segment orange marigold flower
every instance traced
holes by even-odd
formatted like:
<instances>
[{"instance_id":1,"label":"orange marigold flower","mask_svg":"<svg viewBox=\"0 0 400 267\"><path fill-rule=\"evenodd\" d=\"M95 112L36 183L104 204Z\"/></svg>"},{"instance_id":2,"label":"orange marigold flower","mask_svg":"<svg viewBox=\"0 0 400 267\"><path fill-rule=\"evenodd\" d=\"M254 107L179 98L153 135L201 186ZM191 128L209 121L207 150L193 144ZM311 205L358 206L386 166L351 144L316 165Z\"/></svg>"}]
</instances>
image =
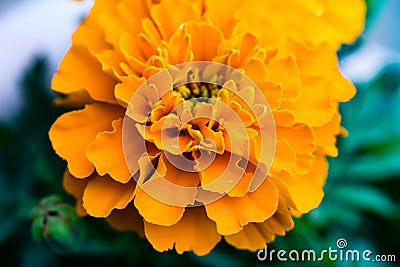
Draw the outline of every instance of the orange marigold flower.
<instances>
[{"instance_id":1,"label":"orange marigold flower","mask_svg":"<svg viewBox=\"0 0 400 267\"><path fill-rule=\"evenodd\" d=\"M318 206L323 196L322 188L327 174L326 156L337 156L336 136L342 133L338 104L351 98L355 93L355 88L340 72L335 51L342 42L353 42L363 26L365 7L362 0L330 1L316 0L309 1L185 0L96 0L90 13L73 35L72 44L52 80L52 89L67 96L56 100L56 104L82 108L62 115L51 127L49 135L55 150L68 164L63 180L64 188L77 199L76 210L78 214L105 218L117 230L131 230L147 238L157 251L175 248L178 253L193 251L200 256L206 254L222 239L239 249L258 250L293 227L292 216L299 216Z\"/></svg>"}]
</instances>

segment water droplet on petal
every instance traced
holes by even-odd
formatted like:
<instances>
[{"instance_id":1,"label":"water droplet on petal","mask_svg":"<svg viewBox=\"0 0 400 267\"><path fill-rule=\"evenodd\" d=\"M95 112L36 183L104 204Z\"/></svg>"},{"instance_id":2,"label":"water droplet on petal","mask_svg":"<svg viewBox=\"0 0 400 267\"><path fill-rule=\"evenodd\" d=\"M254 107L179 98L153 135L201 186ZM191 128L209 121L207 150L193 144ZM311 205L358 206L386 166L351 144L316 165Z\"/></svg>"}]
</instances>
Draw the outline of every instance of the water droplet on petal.
<instances>
[{"instance_id":1,"label":"water droplet on petal","mask_svg":"<svg viewBox=\"0 0 400 267\"><path fill-rule=\"evenodd\" d=\"M226 209L226 213L229 213L229 209Z\"/></svg>"}]
</instances>

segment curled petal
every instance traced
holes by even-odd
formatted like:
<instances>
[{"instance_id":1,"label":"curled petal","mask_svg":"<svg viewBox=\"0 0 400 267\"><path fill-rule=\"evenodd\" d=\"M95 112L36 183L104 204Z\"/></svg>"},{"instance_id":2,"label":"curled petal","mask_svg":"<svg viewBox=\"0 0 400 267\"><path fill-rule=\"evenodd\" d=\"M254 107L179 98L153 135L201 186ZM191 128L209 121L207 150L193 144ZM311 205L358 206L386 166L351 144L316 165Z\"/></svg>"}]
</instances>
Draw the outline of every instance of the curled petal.
<instances>
[{"instance_id":1,"label":"curled petal","mask_svg":"<svg viewBox=\"0 0 400 267\"><path fill-rule=\"evenodd\" d=\"M83 198L83 205L88 214L95 217L106 217L110 214L113 209L123 209L133 200L136 185L134 181L132 180L126 184L119 183L110 177L106 175L107 176L95 176L87 185L84 191Z\"/></svg>"},{"instance_id":2,"label":"curled petal","mask_svg":"<svg viewBox=\"0 0 400 267\"><path fill-rule=\"evenodd\" d=\"M128 230L136 232L139 236L144 237L144 226L143 219L140 215L135 207L131 203L124 209L114 209L111 213L106 219L109 224L114 228L121 231L128 231Z\"/></svg>"},{"instance_id":3,"label":"curled petal","mask_svg":"<svg viewBox=\"0 0 400 267\"><path fill-rule=\"evenodd\" d=\"M220 241L221 237L217 232L215 222L209 219L203 207L198 207L194 208L187 208L181 220L175 225L168 227L149 223L145 221L145 235L154 248L159 251L165 251L171 249L175 246L176 251L180 254L186 251L192 251L199 256L208 254L215 245Z\"/></svg>"},{"instance_id":4,"label":"curled petal","mask_svg":"<svg viewBox=\"0 0 400 267\"><path fill-rule=\"evenodd\" d=\"M193 56L193 60L211 61L215 55L217 55L218 46L222 40L223 37L221 31L217 27L205 23L195 22L192 22L185 24L184 29L189 34L191 41ZM208 49L204 49L205 46Z\"/></svg>"},{"instance_id":5,"label":"curled petal","mask_svg":"<svg viewBox=\"0 0 400 267\"><path fill-rule=\"evenodd\" d=\"M327 161L325 157L318 155L315 160L310 172L302 176L297 177L293 177L287 173L283 171L276 176L285 186L288 190L294 203L299 211L302 213L305 213L319 205L321 201L324 194L322 190L323 185L327 174Z\"/></svg>"},{"instance_id":6,"label":"curled petal","mask_svg":"<svg viewBox=\"0 0 400 267\"><path fill-rule=\"evenodd\" d=\"M169 160L175 161L173 155L166 157L165 153L158 158L157 168L151 176L143 180L139 178L138 184L143 191L153 199L171 206L184 207L188 205L194 205L197 192L197 187L199 184L199 178L198 173L192 172L186 172L180 169L181 166L174 166ZM148 210L143 210L143 203L137 203L138 207L145 218L149 220L154 217L159 216L154 210L146 209ZM139 195L139 201L142 201ZM160 206L161 209L164 206Z\"/></svg>"},{"instance_id":7,"label":"curled petal","mask_svg":"<svg viewBox=\"0 0 400 267\"><path fill-rule=\"evenodd\" d=\"M212 203L205 205L208 217L217 223L217 231L222 235L230 235L238 232L243 229L244 226L251 222L263 222L274 214L277 208L278 202L278 196L276 188L268 178L267 178L257 190L247 194L243 197L240 198L230 197L226 195Z\"/></svg>"},{"instance_id":8,"label":"curled petal","mask_svg":"<svg viewBox=\"0 0 400 267\"><path fill-rule=\"evenodd\" d=\"M266 99L271 110L273 111L277 110L280 106L283 95L282 87L278 85L276 85L269 81L264 81L266 82L258 82L257 85L258 87L262 92ZM278 123L280 122L276 120Z\"/></svg>"},{"instance_id":9,"label":"curled petal","mask_svg":"<svg viewBox=\"0 0 400 267\"><path fill-rule=\"evenodd\" d=\"M185 22L195 20L195 21L200 19L200 11L195 6L190 3L186 1L180 0L173 0L175 1L167 0L162 0L159 5L155 5L151 8L150 13L153 20L159 29L164 40L168 40L177 29ZM172 17L171 14L175 14Z\"/></svg>"},{"instance_id":10,"label":"curled petal","mask_svg":"<svg viewBox=\"0 0 400 267\"><path fill-rule=\"evenodd\" d=\"M340 124L341 119L340 114L336 112L332 119L324 125L320 127L313 128L313 131L318 148L318 151L325 154L329 156L337 156L338 152L336 145L336 136L340 134L342 131Z\"/></svg>"},{"instance_id":11,"label":"curled petal","mask_svg":"<svg viewBox=\"0 0 400 267\"><path fill-rule=\"evenodd\" d=\"M301 86L300 73L297 65L294 56L290 56L279 60L273 63L268 65L268 69L269 75L268 79L275 83L280 85L282 89L283 94L283 98L293 101L300 95Z\"/></svg>"},{"instance_id":12,"label":"curled petal","mask_svg":"<svg viewBox=\"0 0 400 267\"><path fill-rule=\"evenodd\" d=\"M127 183L130 179L132 175L126 164L123 152L122 141L122 126L124 120L120 119L112 122L113 131L99 133L93 143L87 147L86 152L87 158L93 163L97 170L98 174L102 176L108 174L115 180L122 183Z\"/></svg>"},{"instance_id":13,"label":"curled petal","mask_svg":"<svg viewBox=\"0 0 400 267\"><path fill-rule=\"evenodd\" d=\"M134 94L138 89L145 81L144 77L140 78L139 78L135 76L129 76L123 81L125 82L120 83L115 87L115 91L114 91L116 99L117 99L119 104L124 107L127 108L134 95Z\"/></svg>"},{"instance_id":14,"label":"curled petal","mask_svg":"<svg viewBox=\"0 0 400 267\"><path fill-rule=\"evenodd\" d=\"M239 179L241 179L245 172L243 168L240 164L242 157L238 156L234 154L226 153L221 154L223 155L216 155L212 164L211 164L205 169L200 172L200 176L202 188L209 191L216 192L221 194L229 192L233 187L233 185L239 182Z\"/></svg>"},{"instance_id":15,"label":"curled petal","mask_svg":"<svg viewBox=\"0 0 400 267\"><path fill-rule=\"evenodd\" d=\"M278 0L270 1L245 1L235 14L235 18L241 19L233 31L234 34L249 31L260 38L262 44L267 45L279 39L282 35L306 42L310 42L316 44L327 42L336 50L341 43L352 43L361 31L364 26L366 5L364 1L360 0L353 0L349 1L343 0L338 1L334 0L313 0L306 3L293 0L283 2ZM266 9L274 12L269 12L267 17L265 14ZM304 18L307 18L307 26L304 25ZM282 14L285 14L285 19L282 18Z\"/></svg>"},{"instance_id":16,"label":"curled petal","mask_svg":"<svg viewBox=\"0 0 400 267\"><path fill-rule=\"evenodd\" d=\"M253 164L249 163L248 164L245 172L238 182L235 185L228 193L228 196L233 197L242 197L246 195L249 192L253 178L255 170L255 166Z\"/></svg>"},{"instance_id":17,"label":"curled petal","mask_svg":"<svg viewBox=\"0 0 400 267\"><path fill-rule=\"evenodd\" d=\"M138 210L140 214L146 221L157 225L166 226L170 226L175 224L182 218L185 208L181 207L172 206L164 203L154 198L138 187L134 202L135 206Z\"/></svg>"},{"instance_id":18,"label":"curled petal","mask_svg":"<svg viewBox=\"0 0 400 267\"><path fill-rule=\"evenodd\" d=\"M192 177L187 177L183 176L183 172L169 164L165 159L163 155L154 160L158 160L156 172L154 172L154 166L146 166L149 164L149 160L144 157L139 162L141 174L138 183L137 191L134 202L136 207L147 222L165 226L170 226L176 224L182 217L185 210L184 206L191 202L193 204L196 193L196 188L193 186L197 186L198 182L198 178L195 173L189 174L184 174ZM194 187L193 190L185 191L185 189L181 195L179 190L175 188L176 192L165 186L161 187L157 187L160 178L163 182L167 181L180 186ZM174 206L168 203L174 203L174 198L176 196L179 206ZM183 200L185 205L181 205Z\"/></svg>"},{"instance_id":19,"label":"curled petal","mask_svg":"<svg viewBox=\"0 0 400 267\"><path fill-rule=\"evenodd\" d=\"M139 33L142 29L141 20L148 16L147 3L141 0L142 1L118 1L118 3L112 4L108 4L102 8L98 11L97 22L100 25L104 32L105 39L111 44L115 47L118 47L119 42L120 38L123 33L128 32L135 35ZM118 16L114 16L117 12Z\"/></svg>"},{"instance_id":20,"label":"curled petal","mask_svg":"<svg viewBox=\"0 0 400 267\"><path fill-rule=\"evenodd\" d=\"M302 76L302 89L299 98L294 102L287 101L283 102L280 108L285 110L287 109L295 112L297 121L303 123L316 127L323 125L332 118L337 109L337 104L332 99L331 93L333 89L333 84L323 77L318 77Z\"/></svg>"},{"instance_id":21,"label":"curled petal","mask_svg":"<svg viewBox=\"0 0 400 267\"><path fill-rule=\"evenodd\" d=\"M271 172L275 173L276 172L282 170L295 168L297 160L296 156L296 152L289 144L286 139L282 139L277 141L276 148L276 154L273 163L271 167Z\"/></svg>"},{"instance_id":22,"label":"curled petal","mask_svg":"<svg viewBox=\"0 0 400 267\"><path fill-rule=\"evenodd\" d=\"M106 104L92 103L94 104L87 105L83 110L73 111L65 114L58 118L49 131L49 136L53 146L53 147L59 156L68 161L68 169L76 178L83 178L88 176L94 171L94 165L86 158L86 148L95 140L97 133L110 130L112 121L123 116L123 109L117 106Z\"/></svg>"},{"instance_id":23,"label":"curled petal","mask_svg":"<svg viewBox=\"0 0 400 267\"><path fill-rule=\"evenodd\" d=\"M250 59L247 64L245 68L246 73L253 81L257 83L261 83L266 81L269 75L268 69L267 68L262 60L254 57L255 58Z\"/></svg>"},{"instance_id":24,"label":"curled petal","mask_svg":"<svg viewBox=\"0 0 400 267\"><path fill-rule=\"evenodd\" d=\"M225 37L228 38L232 31L236 21L234 17L235 10L240 6L243 1L241 0L220 0L218 1L209 0L205 1L206 11L206 16L211 19L214 23L216 25L221 29Z\"/></svg>"},{"instance_id":25,"label":"curled petal","mask_svg":"<svg viewBox=\"0 0 400 267\"><path fill-rule=\"evenodd\" d=\"M66 94L78 91L84 88L94 100L111 103L117 103L113 93L113 91L109 88L114 88L116 81L110 76L102 71L101 64L89 52L85 47L73 45L69 50L60 64L58 72L53 76L51 88L55 91Z\"/></svg>"},{"instance_id":26,"label":"curled petal","mask_svg":"<svg viewBox=\"0 0 400 267\"><path fill-rule=\"evenodd\" d=\"M231 235L224 236L224 237L228 244L240 249L247 249L251 251L256 251L264 248L266 244L274 240L276 235L285 235L286 231L290 230L294 225L291 215L287 208L285 208L285 204L280 201L276 213L271 217L264 222L260 223L250 223L242 228L244 229L235 234Z\"/></svg>"},{"instance_id":27,"label":"curled petal","mask_svg":"<svg viewBox=\"0 0 400 267\"><path fill-rule=\"evenodd\" d=\"M280 143L279 139L284 138L296 154L296 164L294 168L287 168L293 176L300 175L307 173L311 168L315 158L314 152L315 152L317 148L315 140L312 129L308 126L299 124L292 127L278 127L277 130L278 143ZM277 157L280 155L278 153Z\"/></svg>"},{"instance_id":28,"label":"curled petal","mask_svg":"<svg viewBox=\"0 0 400 267\"><path fill-rule=\"evenodd\" d=\"M111 46L104 38L104 33L102 29L98 24L96 20L96 13L91 12L88 17L84 19L72 36L72 42L77 45L86 46L91 54L93 55L98 52L103 50L111 48ZM95 4L95 5L99 2L96 2ZM92 10L96 8L95 6Z\"/></svg>"}]
</instances>

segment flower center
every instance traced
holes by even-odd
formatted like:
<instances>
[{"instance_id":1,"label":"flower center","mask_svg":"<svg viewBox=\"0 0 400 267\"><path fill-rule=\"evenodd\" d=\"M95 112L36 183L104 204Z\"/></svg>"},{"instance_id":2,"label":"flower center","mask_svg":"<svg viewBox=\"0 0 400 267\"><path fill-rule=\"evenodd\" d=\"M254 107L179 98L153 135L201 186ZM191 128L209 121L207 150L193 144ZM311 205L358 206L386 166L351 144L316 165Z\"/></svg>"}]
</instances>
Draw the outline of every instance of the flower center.
<instances>
[{"instance_id":1,"label":"flower center","mask_svg":"<svg viewBox=\"0 0 400 267\"><path fill-rule=\"evenodd\" d=\"M218 91L223 87L213 83L201 82L191 82L193 83L189 83L176 86L173 90L179 94L182 95L180 96L186 100L187 100L195 98L217 98Z\"/></svg>"}]
</instances>

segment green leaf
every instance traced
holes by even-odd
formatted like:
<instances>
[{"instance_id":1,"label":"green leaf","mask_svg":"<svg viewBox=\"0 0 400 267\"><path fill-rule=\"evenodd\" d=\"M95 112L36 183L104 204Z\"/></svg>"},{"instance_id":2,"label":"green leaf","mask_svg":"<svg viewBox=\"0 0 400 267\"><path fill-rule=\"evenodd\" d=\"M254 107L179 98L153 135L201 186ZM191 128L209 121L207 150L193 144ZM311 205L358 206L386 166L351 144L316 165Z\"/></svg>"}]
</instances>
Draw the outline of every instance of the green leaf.
<instances>
[{"instance_id":1,"label":"green leaf","mask_svg":"<svg viewBox=\"0 0 400 267\"><path fill-rule=\"evenodd\" d=\"M335 199L340 203L344 204L349 209L357 210L362 211L370 211L374 212L383 216L389 216L393 214L396 210L396 205L380 190L371 186L363 185L337 185L331 193Z\"/></svg>"},{"instance_id":2,"label":"green leaf","mask_svg":"<svg viewBox=\"0 0 400 267\"><path fill-rule=\"evenodd\" d=\"M351 102L345 104L341 107L343 118L343 123L349 133L348 138L339 138L339 158L330 160L330 175L334 178L345 176L346 180L363 181L378 181L392 179L400 174L400 159L399 155L400 147L400 67L396 65L386 67L382 72L381 75L370 83L360 87L356 96Z\"/></svg>"},{"instance_id":3,"label":"green leaf","mask_svg":"<svg viewBox=\"0 0 400 267\"><path fill-rule=\"evenodd\" d=\"M383 71L381 76L365 87L359 88L356 97L349 102L343 105L341 109L343 117L343 123L349 133L349 137L341 140L342 144L341 150L347 154L356 153L359 151L364 152L368 151L372 147L378 147L387 143L387 141L397 137L397 142L400 142L399 138L400 134L400 79L397 78L400 76L400 67L392 66Z\"/></svg>"},{"instance_id":4,"label":"green leaf","mask_svg":"<svg viewBox=\"0 0 400 267\"><path fill-rule=\"evenodd\" d=\"M390 179L394 177L400 173L400 158L398 152L393 152L380 155L368 155L362 156L356 159L349 167L346 173L347 180L368 181L375 181L386 180Z\"/></svg>"}]
</instances>

